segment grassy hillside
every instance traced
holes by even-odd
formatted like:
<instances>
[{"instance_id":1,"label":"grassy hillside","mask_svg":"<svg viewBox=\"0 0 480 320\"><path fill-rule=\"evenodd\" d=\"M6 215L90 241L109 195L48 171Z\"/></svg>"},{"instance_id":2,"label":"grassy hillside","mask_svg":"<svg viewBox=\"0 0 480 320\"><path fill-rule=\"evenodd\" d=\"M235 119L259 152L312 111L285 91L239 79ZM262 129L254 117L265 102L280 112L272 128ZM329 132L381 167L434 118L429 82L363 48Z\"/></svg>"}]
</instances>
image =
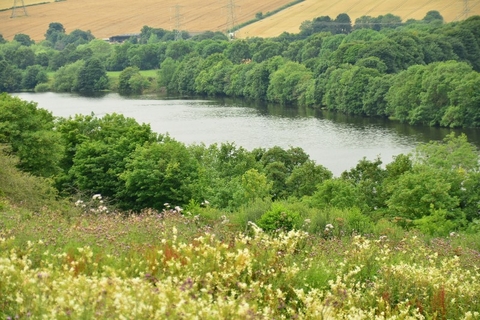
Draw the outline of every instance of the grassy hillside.
<instances>
[{"instance_id":1,"label":"grassy hillside","mask_svg":"<svg viewBox=\"0 0 480 320\"><path fill-rule=\"evenodd\" d=\"M83 0L67 0L28 7L28 17L10 18L11 10L0 12L0 32L6 39L12 39L15 34L20 33L28 34L35 40L42 40L50 22L61 22L69 32L75 29L90 30L98 38L104 38L114 35L139 32L144 25L172 30L175 25L175 6L179 5L181 29L191 31L222 31L227 29L228 5L230 1L208 0L204 1L194 0L147 0L143 1ZM268 12L287 4L292 0L267 0L263 1L247 0L235 0L235 11L236 23L244 22L253 18L257 12ZM0 0L0 8L11 7L14 0ZM44 0L35 0L40 3Z\"/></svg>"},{"instance_id":2,"label":"grassy hillside","mask_svg":"<svg viewBox=\"0 0 480 320\"><path fill-rule=\"evenodd\" d=\"M374 319L479 319L480 299L478 236L452 234L447 238L426 238L421 235L404 231L393 223L379 222L369 235L341 234L337 218L317 232L294 231L266 234L254 224L240 225L237 221L242 212L223 213L207 207L183 214L169 209L158 212L147 210L137 215L130 215L108 209L97 194L87 202L76 201L76 205L58 204L46 192L34 187L30 183L46 186L46 182L17 171L14 167L15 160L0 153L0 302L0 319L44 318L53 319L195 319ZM36 198L35 203L24 201L23 196ZM11 188L24 191L20 195L10 192ZM251 206L244 210L257 211L262 209Z\"/></svg>"},{"instance_id":3,"label":"grassy hillside","mask_svg":"<svg viewBox=\"0 0 480 320\"><path fill-rule=\"evenodd\" d=\"M461 20L465 18L463 14L464 4L464 0L407 0L398 2L394 1L356 0L350 0L333 2L326 0L306 0L275 15L243 28L236 35L243 38L256 36L265 37L271 37L280 35L284 31L292 33L297 33L302 22L306 20L311 20L316 17L328 15L333 19L340 13L347 13L354 23L356 18L366 15L374 17L390 13L401 17L403 21L410 19L422 19L428 11L435 10L439 11L447 22ZM469 1L469 16L480 14L480 1Z\"/></svg>"}]
</instances>

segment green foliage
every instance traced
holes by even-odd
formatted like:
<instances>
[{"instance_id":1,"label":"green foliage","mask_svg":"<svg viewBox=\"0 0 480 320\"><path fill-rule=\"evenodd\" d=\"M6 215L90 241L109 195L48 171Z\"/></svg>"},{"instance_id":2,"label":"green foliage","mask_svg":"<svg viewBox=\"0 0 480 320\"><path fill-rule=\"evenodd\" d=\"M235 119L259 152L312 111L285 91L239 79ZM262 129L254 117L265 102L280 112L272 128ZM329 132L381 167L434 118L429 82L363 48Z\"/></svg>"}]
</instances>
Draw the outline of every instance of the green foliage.
<instances>
[{"instance_id":1,"label":"green foliage","mask_svg":"<svg viewBox=\"0 0 480 320\"><path fill-rule=\"evenodd\" d=\"M392 194L386 202L389 208L394 214L404 218L413 220L421 218L429 214L431 208L451 211L455 209L459 206L459 199L451 193L451 184L443 178L441 172L432 168L424 166L415 166L413 170L406 173L401 176L394 182L387 186L387 191Z\"/></svg>"},{"instance_id":2,"label":"green foliage","mask_svg":"<svg viewBox=\"0 0 480 320\"><path fill-rule=\"evenodd\" d=\"M33 65L35 66L29 66L26 70L24 76L22 80L22 88L25 89L29 89L29 90L33 89L39 84L48 82L48 77L46 72L42 67L38 65Z\"/></svg>"},{"instance_id":3,"label":"green foliage","mask_svg":"<svg viewBox=\"0 0 480 320\"><path fill-rule=\"evenodd\" d=\"M0 92L12 92L17 90L21 88L22 75L21 71L16 68L12 66L6 61L0 59Z\"/></svg>"},{"instance_id":4,"label":"green foliage","mask_svg":"<svg viewBox=\"0 0 480 320\"><path fill-rule=\"evenodd\" d=\"M268 100L281 103L282 104L291 104L297 101L302 93L303 84L311 79L312 73L304 66L300 64L292 62L288 62L270 75L270 84L267 90L267 96Z\"/></svg>"},{"instance_id":5,"label":"green foliage","mask_svg":"<svg viewBox=\"0 0 480 320\"><path fill-rule=\"evenodd\" d=\"M114 197L120 201L124 197L130 197L125 192L124 182L120 179L120 175L125 171L128 158L136 148L141 146L145 143L156 141L156 135L152 133L150 127L144 124L140 125L133 119L116 114L112 114L99 118L93 116L76 116L75 118L63 119L57 124L57 130L62 136L66 151L62 160L65 175L57 177L57 185L63 190L70 192L74 190L87 193L99 193L107 197Z\"/></svg>"},{"instance_id":6,"label":"green foliage","mask_svg":"<svg viewBox=\"0 0 480 320\"><path fill-rule=\"evenodd\" d=\"M441 14L437 11L436 10L432 10L428 12L427 12L425 16L422 20L428 23L435 22L433 21L438 21L443 22L444 20L444 19Z\"/></svg>"},{"instance_id":7,"label":"green foliage","mask_svg":"<svg viewBox=\"0 0 480 320\"><path fill-rule=\"evenodd\" d=\"M163 29L144 26L137 44L130 41L113 46L94 38L88 31L76 30L67 35L64 26L57 22L51 23L45 35L47 41L38 45L28 43L27 35L17 35L18 40L0 44L0 90L13 91L22 88L19 69L37 65L55 70L80 60L84 63L74 84L69 75L51 87L57 91L72 91L89 92L107 89L109 85L100 65L88 61L99 59L108 70L121 71L129 67L144 70L156 69L160 65L156 89L174 94L187 95L233 96L292 105L315 107L362 115L389 117L413 124L438 125L452 127L478 127L480 122L478 114L478 71L480 67L480 49L479 20L474 17L455 23L443 23L441 15L436 11L429 11L422 20L411 20L404 24L399 17L389 14L376 17L365 16L357 19L353 28L349 16L343 12L333 19L328 16L317 17L303 23L298 34L285 33L273 39L250 38L245 40L226 41L228 37L218 32L207 32L193 37L192 41L172 41L175 33ZM127 87L138 93L147 88L152 80L135 73ZM24 88L32 89L37 85L30 81L25 81ZM256 21L275 12L257 13ZM127 91L122 84L120 90Z\"/></svg>"},{"instance_id":8,"label":"green foliage","mask_svg":"<svg viewBox=\"0 0 480 320\"><path fill-rule=\"evenodd\" d=\"M120 73L119 78L118 89L121 94L141 94L150 84L148 80L140 74L139 69L135 67L128 67Z\"/></svg>"},{"instance_id":9,"label":"green foliage","mask_svg":"<svg viewBox=\"0 0 480 320\"><path fill-rule=\"evenodd\" d=\"M191 42L183 41L172 41L174 42L169 42L167 49L165 53L165 54L167 58L169 57L176 61L183 60L187 55L193 51L192 44Z\"/></svg>"},{"instance_id":10,"label":"green foliage","mask_svg":"<svg viewBox=\"0 0 480 320\"><path fill-rule=\"evenodd\" d=\"M384 75L382 76L374 77L369 79L368 83L368 87L363 97L363 104L362 109L364 114L368 116L387 116L387 106L386 95L391 86L391 82L393 77L392 75Z\"/></svg>"},{"instance_id":11,"label":"green foliage","mask_svg":"<svg viewBox=\"0 0 480 320\"><path fill-rule=\"evenodd\" d=\"M317 190L307 201L313 206L321 208L332 207L343 209L362 206L361 198L358 191L351 183L341 179L329 179L318 185Z\"/></svg>"},{"instance_id":12,"label":"green foliage","mask_svg":"<svg viewBox=\"0 0 480 320\"><path fill-rule=\"evenodd\" d=\"M196 75L201 71L200 66L203 60L199 57L192 54L183 60L178 66L174 74L171 82L167 86L168 90L173 92L177 92L183 95L186 95L195 93L195 83Z\"/></svg>"},{"instance_id":13,"label":"green foliage","mask_svg":"<svg viewBox=\"0 0 480 320\"><path fill-rule=\"evenodd\" d=\"M198 163L190 154L187 148L182 143L166 138L162 141L157 143L147 144L136 149L127 161L126 170L119 176L125 183L126 192L125 197L131 198L135 201L129 205L135 210L140 210L144 208L153 208L159 210L164 207L164 203L170 203L178 205L185 205L191 198L192 193L191 186L197 178Z\"/></svg>"},{"instance_id":14,"label":"green foliage","mask_svg":"<svg viewBox=\"0 0 480 320\"><path fill-rule=\"evenodd\" d=\"M35 86L34 91L38 93L44 92L48 92L51 89L49 84L47 83L40 83Z\"/></svg>"},{"instance_id":15,"label":"green foliage","mask_svg":"<svg viewBox=\"0 0 480 320\"><path fill-rule=\"evenodd\" d=\"M295 167L285 181L286 189L290 196L301 198L305 196L311 196L316 190L316 186L327 180L332 178L332 173L328 169L321 165L316 165L314 161L308 160L300 165Z\"/></svg>"},{"instance_id":16,"label":"green foliage","mask_svg":"<svg viewBox=\"0 0 480 320\"><path fill-rule=\"evenodd\" d=\"M25 34L16 34L13 39L15 41L19 43L24 46L30 46L36 43L27 35Z\"/></svg>"},{"instance_id":17,"label":"green foliage","mask_svg":"<svg viewBox=\"0 0 480 320\"><path fill-rule=\"evenodd\" d=\"M114 49L112 45L101 39L93 39L93 40L89 42L86 44L82 44L77 46L77 50L85 50L90 49L92 53L92 57L100 59L101 61L105 61L111 56L114 51Z\"/></svg>"},{"instance_id":18,"label":"green foliage","mask_svg":"<svg viewBox=\"0 0 480 320\"><path fill-rule=\"evenodd\" d=\"M322 170L322 167L315 168L308 164L309 156L300 148L291 148L285 150L277 146L267 150L261 149L257 149L253 151L260 163L263 167L263 171L269 180L273 182L272 189L272 194L275 199L280 199L295 195L301 196L305 192L311 192L298 180L306 179L321 180L329 175L328 171ZM315 171L315 175L309 177L307 176Z\"/></svg>"},{"instance_id":19,"label":"green foliage","mask_svg":"<svg viewBox=\"0 0 480 320\"><path fill-rule=\"evenodd\" d=\"M278 202L274 202L271 206L270 210L264 213L261 217L257 222L258 226L264 230L269 232L278 231L288 231L292 230L296 228L299 221L299 214L291 211L286 208L283 204Z\"/></svg>"},{"instance_id":20,"label":"green foliage","mask_svg":"<svg viewBox=\"0 0 480 320\"><path fill-rule=\"evenodd\" d=\"M207 148L203 146L199 146L191 147L190 150L200 164L199 176L196 185L191 185L194 192L193 198L202 201L206 199L215 207L235 210L256 198L269 196L266 191L270 191L271 183L269 180L265 180L265 176L261 170L253 154L242 148L229 143L223 143L220 145L213 144Z\"/></svg>"},{"instance_id":21,"label":"green foliage","mask_svg":"<svg viewBox=\"0 0 480 320\"><path fill-rule=\"evenodd\" d=\"M412 169L404 165L396 166L408 168L399 170L400 175L396 174L397 178L389 179L385 187L390 197L385 201L391 213L403 218L410 219L424 232L434 235L444 235L455 230L464 229L468 223L473 221L478 213L479 208L478 204L479 194L477 190L479 166L479 158L478 151L469 143L464 135L456 137L452 134L445 138L442 143L434 142L418 146ZM388 171L396 171L389 167Z\"/></svg>"},{"instance_id":22,"label":"green foliage","mask_svg":"<svg viewBox=\"0 0 480 320\"><path fill-rule=\"evenodd\" d=\"M79 92L86 92L86 93L104 90L108 88L108 79L105 67L99 59L93 58L86 61L84 65L79 69L77 84L77 88Z\"/></svg>"},{"instance_id":23,"label":"green foliage","mask_svg":"<svg viewBox=\"0 0 480 320\"><path fill-rule=\"evenodd\" d=\"M7 153L9 148L2 145L0 148L0 199L6 199L13 205L35 211L40 210L46 206L55 207L55 202L57 193L48 180L34 176L28 173L23 172L17 169L19 162L18 158ZM0 201L0 210L4 212Z\"/></svg>"},{"instance_id":24,"label":"green foliage","mask_svg":"<svg viewBox=\"0 0 480 320\"><path fill-rule=\"evenodd\" d=\"M225 49L225 54L228 59L234 63L237 64L241 63L242 61L246 61L252 58L251 57L250 47L247 42L248 41L242 40L237 40L233 42Z\"/></svg>"},{"instance_id":25,"label":"green foliage","mask_svg":"<svg viewBox=\"0 0 480 320\"><path fill-rule=\"evenodd\" d=\"M237 195L236 203L243 204L247 204L258 199L266 199L270 197L270 193L272 188L272 182L268 181L267 177L263 174L258 172L258 170L254 169L250 169L244 173L241 178L241 186L242 192Z\"/></svg>"},{"instance_id":26,"label":"green foliage","mask_svg":"<svg viewBox=\"0 0 480 320\"><path fill-rule=\"evenodd\" d=\"M84 61L80 60L76 62L62 67L55 72L52 87L53 90L59 92L71 92L78 91L78 83L80 71L84 68Z\"/></svg>"},{"instance_id":27,"label":"green foliage","mask_svg":"<svg viewBox=\"0 0 480 320\"><path fill-rule=\"evenodd\" d=\"M159 86L162 87L168 87L172 80L177 67L177 65L176 61L169 57L168 57L161 63L160 68L158 71L157 81Z\"/></svg>"},{"instance_id":28,"label":"green foliage","mask_svg":"<svg viewBox=\"0 0 480 320\"><path fill-rule=\"evenodd\" d=\"M198 75L195 80L195 86L196 92L205 94L210 95L219 95L223 94L227 85L228 85L227 80L228 79L227 74L229 74L232 67L232 63L222 54L218 53L207 57L200 67L202 70Z\"/></svg>"},{"instance_id":29,"label":"green foliage","mask_svg":"<svg viewBox=\"0 0 480 320\"><path fill-rule=\"evenodd\" d=\"M14 52L12 57L11 58L11 62L15 65L20 69L25 69L29 66L31 66L35 64L35 54L33 50L29 47L23 46L19 46Z\"/></svg>"},{"instance_id":30,"label":"green foliage","mask_svg":"<svg viewBox=\"0 0 480 320\"><path fill-rule=\"evenodd\" d=\"M458 221L453 221L450 214L444 209L434 209L432 204L432 210L429 215L423 217L415 221L415 224L422 233L433 236L447 236L455 230L457 230L463 226L466 221L461 221L458 216L456 219Z\"/></svg>"},{"instance_id":31,"label":"green foliage","mask_svg":"<svg viewBox=\"0 0 480 320\"><path fill-rule=\"evenodd\" d=\"M54 124L54 119L51 113L43 109L38 109L35 103L22 101L22 100L4 93L0 95L0 118L3 120L0 123L0 143L8 144L11 148L12 153L16 155L20 160L18 167L33 174L45 177L50 177L60 172L59 164L63 151L59 133L53 130Z\"/></svg>"},{"instance_id":32,"label":"green foliage","mask_svg":"<svg viewBox=\"0 0 480 320\"><path fill-rule=\"evenodd\" d=\"M65 34L65 30L64 26L60 23L56 22L53 22L49 24L49 28L47 30L45 34L45 39L54 45L55 45L57 41L61 40L61 39Z\"/></svg>"}]
</instances>

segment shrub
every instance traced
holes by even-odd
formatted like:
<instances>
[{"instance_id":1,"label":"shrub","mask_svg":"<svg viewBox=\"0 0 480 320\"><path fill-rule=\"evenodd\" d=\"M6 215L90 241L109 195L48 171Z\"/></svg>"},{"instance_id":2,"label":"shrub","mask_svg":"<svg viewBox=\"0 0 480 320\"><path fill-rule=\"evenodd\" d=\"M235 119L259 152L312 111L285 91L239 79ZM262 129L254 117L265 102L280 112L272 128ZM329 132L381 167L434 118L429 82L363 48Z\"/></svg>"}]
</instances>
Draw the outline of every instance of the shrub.
<instances>
[{"instance_id":1,"label":"shrub","mask_svg":"<svg viewBox=\"0 0 480 320\"><path fill-rule=\"evenodd\" d=\"M258 222L258 224L263 230L268 231L274 231L279 230L288 231L292 230L296 227L300 217L298 213L293 212L287 209L282 203L273 202L270 210L263 214Z\"/></svg>"},{"instance_id":2,"label":"shrub","mask_svg":"<svg viewBox=\"0 0 480 320\"><path fill-rule=\"evenodd\" d=\"M36 177L21 171L16 168L18 161L16 157L4 154L4 147L0 147L0 196L5 198L13 204L33 210L38 210L47 205L52 206L56 195L54 188L50 185L46 179Z\"/></svg>"},{"instance_id":3,"label":"shrub","mask_svg":"<svg viewBox=\"0 0 480 320\"><path fill-rule=\"evenodd\" d=\"M39 83L41 84L37 84L34 89L36 93L41 92L48 92L50 89L50 85L47 83Z\"/></svg>"}]
</instances>

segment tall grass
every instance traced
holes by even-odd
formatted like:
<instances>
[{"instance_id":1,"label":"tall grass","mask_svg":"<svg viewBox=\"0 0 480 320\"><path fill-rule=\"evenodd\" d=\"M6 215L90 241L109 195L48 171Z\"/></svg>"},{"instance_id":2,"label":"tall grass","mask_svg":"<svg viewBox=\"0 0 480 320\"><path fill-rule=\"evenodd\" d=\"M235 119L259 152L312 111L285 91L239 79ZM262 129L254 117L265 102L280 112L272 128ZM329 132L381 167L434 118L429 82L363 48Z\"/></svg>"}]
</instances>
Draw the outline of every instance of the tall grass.
<instances>
[{"instance_id":1,"label":"tall grass","mask_svg":"<svg viewBox=\"0 0 480 320\"><path fill-rule=\"evenodd\" d=\"M479 253L472 249L458 247L458 238L426 240L416 234L406 233L402 239L370 235L326 236L322 233L315 234L297 230L268 234L250 222L245 232L233 229L226 224L224 217L203 222L197 218L168 210L162 212L146 211L138 215L85 213L67 216L56 212L33 214L27 219L22 218L23 212L5 202L1 208L0 257L0 314L2 318L42 318L131 318L154 319L172 318L239 319L257 318L262 319L298 318L303 319L392 319L397 318L474 319L480 310Z\"/></svg>"}]
</instances>

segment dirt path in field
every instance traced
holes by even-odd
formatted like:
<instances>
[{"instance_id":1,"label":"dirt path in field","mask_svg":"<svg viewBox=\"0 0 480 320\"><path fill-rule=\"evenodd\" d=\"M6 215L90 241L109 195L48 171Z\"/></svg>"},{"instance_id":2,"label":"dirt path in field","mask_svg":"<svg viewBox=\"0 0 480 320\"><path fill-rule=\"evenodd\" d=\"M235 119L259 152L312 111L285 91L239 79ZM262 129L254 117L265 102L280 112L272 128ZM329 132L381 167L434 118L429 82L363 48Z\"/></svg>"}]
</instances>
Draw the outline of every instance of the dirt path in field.
<instances>
[{"instance_id":1,"label":"dirt path in field","mask_svg":"<svg viewBox=\"0 0 480 320\"><path fill-rule=\"evenodd\" d=\"M69 33L75 29L89 30L98 38L105 38L115 35L140 32L141 28L146 25L170 30L174 29L176 12L175 6L179 5L180 21L181 29L193 32L212 30L213 31L226 31L229 12L229 0L153 0L131 1L97 0L68 0L27 7L28 16L19 16L11 19L12 10L0 11L0 33L7 39L12 39L15 34L20 33L28 34L36 41L42 40L50 22L61 22ZM293 0L235 0L235 6L234 11L236 24L253 19L257 12L269 12L289 3ZM13 0L0 0L0 8L11 8L14 2ZM23 0L27 4L49 1L35 0ZM19 14L24 12L18 11Z\"/></svg>"},{"instance_id":2,"label":"dirt path in field","mask_svg":"<svg viewBox=\"0 0 480 320\"><path fill-rule=\"evenodd\" d=\"M306 0L275 15L243 28L237 32L237 36L243 38L256 36L265 37L271 37L280 35L284 31L292 33L297 33L302 22L307 20L311 20L316 17L329 15L334 20L339 13L347 13L353 22L360 16L368 15L374 17L388 13L392 13L401 17L403 21L410 19L422 19L428 11L435 10L439 11L447 22L461 20L464 18L463 14L464 4L464 0L403 0L399 1L389 0L343 0L339 1L321 0ZM473 1L469 0L469 7L470 10L469 15L480 15L480 0Z\"/></svg>"}]
</instances>

